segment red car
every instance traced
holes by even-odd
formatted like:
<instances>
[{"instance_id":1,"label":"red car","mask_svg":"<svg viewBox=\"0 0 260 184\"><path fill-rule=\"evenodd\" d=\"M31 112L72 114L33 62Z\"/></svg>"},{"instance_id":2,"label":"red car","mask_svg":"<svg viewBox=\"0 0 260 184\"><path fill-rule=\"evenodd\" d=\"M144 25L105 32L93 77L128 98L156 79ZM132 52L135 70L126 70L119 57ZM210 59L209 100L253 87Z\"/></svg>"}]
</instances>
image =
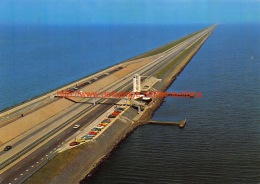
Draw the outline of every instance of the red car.
<instances>
[{"instance_id":1,"label":"red car","mask_svg":"<svg viewBox=\"0 0 260 184\"><path fill-rule=\"evenodd\" d=\"M99 132L91 131L87 134L91 135L95 135Z\"/></svg>"},{"instance_id":2,"label":"red car","mask_svg":"<svg viewBox=\"0 0 260 184\"><path fill-rule=\"evenodd\" d=\"M78 145L80 143L73 141L75 142L72 142L68 145L73 146Z\"/></svg>"},{"instance_id":3,"label":"red car","mask_svg":"<svg viewBox=\"0 0 260 184\"><path fill-rule=\"evenodd\" d=\"M100 126L106 127L108 125L101 123L97 125Z\"/></svg>"}]
</instances>

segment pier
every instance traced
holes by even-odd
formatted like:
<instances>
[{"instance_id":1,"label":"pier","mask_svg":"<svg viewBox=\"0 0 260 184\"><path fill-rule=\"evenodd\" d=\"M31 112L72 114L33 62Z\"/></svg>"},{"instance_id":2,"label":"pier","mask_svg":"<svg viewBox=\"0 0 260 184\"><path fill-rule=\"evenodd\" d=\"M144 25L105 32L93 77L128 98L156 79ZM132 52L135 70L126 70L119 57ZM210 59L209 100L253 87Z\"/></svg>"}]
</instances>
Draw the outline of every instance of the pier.
<instances>
[{"instance_id":1,"label":"pier","mask_svg":"<svg viewBox=\"0 0 260 184\"><path fill-rule=\"evenodd\" d=\"M155 124L168 125L176 125L180 128L184 128L185 127L187 122L185 118L184 120L182 120L178 122L164 121L156 121L152 120L147 123L151 124Z\"/></svg>"}]
</instances>

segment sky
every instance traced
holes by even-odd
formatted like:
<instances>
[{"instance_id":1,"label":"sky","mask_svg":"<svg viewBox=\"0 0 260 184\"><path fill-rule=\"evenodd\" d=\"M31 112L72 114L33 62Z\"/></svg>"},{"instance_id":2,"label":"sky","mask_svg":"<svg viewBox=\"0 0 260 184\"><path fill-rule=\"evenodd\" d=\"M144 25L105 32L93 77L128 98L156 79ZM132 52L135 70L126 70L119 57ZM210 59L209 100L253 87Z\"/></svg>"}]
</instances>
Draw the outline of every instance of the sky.
<instances>
[{"instance_id":1,"label":"sky","mask_svg":"<svg viewBox=\"0 0 260 184\"><path fill-rule=\"evenodd\" d=\"M199 24L232 23L260 23L260 0L0 0L0 25L32 24L41 25L77 25L100 24L184 24Z\"/></svg>"}]
</instances>

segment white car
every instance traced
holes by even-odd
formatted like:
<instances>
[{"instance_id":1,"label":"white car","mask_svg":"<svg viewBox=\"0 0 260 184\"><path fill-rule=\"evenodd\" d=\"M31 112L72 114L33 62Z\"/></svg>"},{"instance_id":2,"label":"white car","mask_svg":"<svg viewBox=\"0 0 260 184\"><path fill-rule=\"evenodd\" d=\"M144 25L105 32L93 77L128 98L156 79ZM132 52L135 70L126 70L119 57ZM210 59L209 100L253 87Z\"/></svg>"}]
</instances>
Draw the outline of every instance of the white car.
<instances>
[{"instance_id":1,"label":"white car","mask_svg":"<svg viewBox=\"0 0 260 184\"><path fill-rule=\"evenodd\" d=\"M93 128L102 129L105 127L103 126L96 125L98 126L95 127Z\"/></svg>"},{"instance_id":2,"label":"white car","mask_svg":"<svg viewBox=\"0 0 260 184\"><path fill-rule=\"evenodd\" d=\"M76 129L80 127L81 126L77 124L72 127L75 129Z\"/></svg>"}]
</instances>

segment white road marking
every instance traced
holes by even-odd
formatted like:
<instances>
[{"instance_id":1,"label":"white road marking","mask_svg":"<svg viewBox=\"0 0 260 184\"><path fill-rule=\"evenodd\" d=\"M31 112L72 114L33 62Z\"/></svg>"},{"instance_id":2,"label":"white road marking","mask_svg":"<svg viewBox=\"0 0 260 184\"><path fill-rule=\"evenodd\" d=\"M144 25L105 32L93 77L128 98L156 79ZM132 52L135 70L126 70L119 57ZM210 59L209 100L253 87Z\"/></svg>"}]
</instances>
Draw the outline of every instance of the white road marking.
<instances>
[{"instance_id":1,"label":"white road marking","mask_svg":"<svg viewBox=\"0 0 260 184\"><path fill-rule=\"evenodd\" d=\"M43 160L43 158L40 159Z\"/></svg>"},{"instance_id":2,"label":"white road marking","mask_svg":"<svg viewBox=\"0 0 260 184\"><path fill-rule=\"evenodd\" d=\"M35 167L33 165L30 167Z\"/></svg>"},{"instance_id":3,"label":"white road marking","mask_svg":"<svg viewBox=\"0 0 260 184\"><path fill-rule=\"evenodd\" d=\"M28 172L28 169L25 171Z\"/></svg>"},{"instance_id":4,"label":"white road marking","mask_svg":"<svg viewBox=\"0 0 260 184\"><path fill-rule=\"evenodd\" d=\"M48 155L45 156L48 157Z\"/></svg>"},{"instance_id":5,"label":"white road marking","mask_svg":"<svg viewBox=\"0 0 260 184\"><path fill-rule=\"evenodd\" d=\"M44 149L48 149L50 147L48 146Z\"/></svg>"},{"instance_id":6,"label":"white road marking","mask_svg":"<svg viewBox=\"0 0 260 184\"><path fill-rule=\"evenodd\" d=\"M40 162L37 161L36 163L38 164Z\"/></svg>"},{"instance_id":7,"label":"white road marking","mask_svg":"<svg viewBox=\"0 0 260 184\"><path fill-rule=\"evenodd\" d=\"M17 178L13 179L16 180L17 180Z\"/></svg>"},{"instance_id":8,"label":"white road marking","mask_svg":"<svg viewBox=\"0 0 260 184\"><path fill-rule=\"evenodd\" d=\"M15 169L17 170L21 168L19 167L17 168Z\"/></svg>"},{"instance_id":9,"label":"white road marking","mask_svg":"<svg viewBox=\"0 0 260 184\"><path fill-rule=\"evenodd\" d=\"M22 177L23 174L24 173L20 174Z\"/></svg>"}]
</instances>

